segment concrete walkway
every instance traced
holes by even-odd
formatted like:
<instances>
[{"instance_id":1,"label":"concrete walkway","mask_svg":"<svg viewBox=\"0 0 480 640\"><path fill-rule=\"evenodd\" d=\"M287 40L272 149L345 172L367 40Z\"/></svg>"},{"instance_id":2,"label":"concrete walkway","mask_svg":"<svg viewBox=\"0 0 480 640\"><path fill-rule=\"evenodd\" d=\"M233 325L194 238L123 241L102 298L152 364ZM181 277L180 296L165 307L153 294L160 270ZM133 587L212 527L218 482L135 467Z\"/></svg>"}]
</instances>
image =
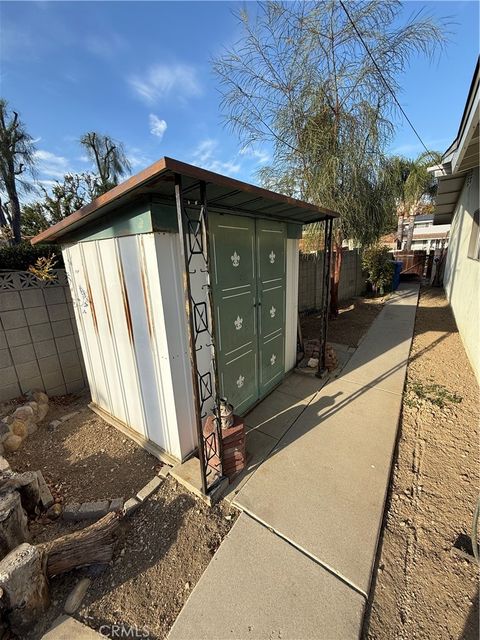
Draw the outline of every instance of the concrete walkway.
<instances>
[{"instance_id":1,"label":"concrete walkway","mask_svg":"<svg viewBox=\"0 0 480 640\"><path fill-rule=\"evenodd\" d=\"M170 632L170 640L290 638L312 639L359 638L364 607L369 592L395 445L405 379L418 299L418 285L403 285L385 306L338 378L319 391L312 390L313 381L306 382L293 375L255 411L265 418L270 402L272 419L258 420L258 428L280 437L270 454L233 496L233 502L242 513L192 593Z\"/></svg>"}]
</instances>

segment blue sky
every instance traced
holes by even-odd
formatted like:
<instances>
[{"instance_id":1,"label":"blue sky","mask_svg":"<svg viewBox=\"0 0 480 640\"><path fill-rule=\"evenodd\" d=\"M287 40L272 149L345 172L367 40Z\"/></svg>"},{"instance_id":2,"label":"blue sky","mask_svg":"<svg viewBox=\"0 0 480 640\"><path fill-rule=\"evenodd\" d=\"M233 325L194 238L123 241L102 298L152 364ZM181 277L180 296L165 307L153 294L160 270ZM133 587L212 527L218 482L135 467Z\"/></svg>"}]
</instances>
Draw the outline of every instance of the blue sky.
<instances>
[{"instance_id":1,"label":"blue sky","mask_svg":"<svg viewBox=\"0 0 480 640\"><path fill-rule=\"evenodd\" d=\"M216 83L209 60L237 40L240 33L231 11L239 4L232 2L41 2L0 2L0 93L20 113L30 132L37 140L40 177L46 184L67 172L90 169L77 141L86 130L98 130L125 142L134 173L162 156L167 155L248 181L255 181L255 172L268 158L268 150L259 148L253 153L241 153L238 141L222 124ZM454 22L451 39L444 53L433 62L417 59L401 81L404 89L399 99L428 146L443 151L455 137L478 53L478 3L473 1L442 2L405 2L405 18L421 7L438 16L451 16ZM422 150L409 126L399 124L391 152L415 155Z\"/></svg>"}]
</instances>

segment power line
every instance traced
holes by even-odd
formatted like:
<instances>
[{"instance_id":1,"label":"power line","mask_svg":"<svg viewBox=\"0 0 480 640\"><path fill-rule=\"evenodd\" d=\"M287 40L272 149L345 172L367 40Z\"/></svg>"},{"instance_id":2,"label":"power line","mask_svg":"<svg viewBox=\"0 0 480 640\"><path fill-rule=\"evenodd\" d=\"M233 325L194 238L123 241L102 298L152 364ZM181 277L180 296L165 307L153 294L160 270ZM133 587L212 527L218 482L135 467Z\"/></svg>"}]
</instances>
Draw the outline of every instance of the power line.
<instances>
[{"instance_id":1,"label":"power line","mask_svg":"<svg viewBox=\"0 0 480 640\"><path fill-rule=\"evenodd\" d=\"M397 98L394 92L385 78L381 70L363 37L357 28L348 11L343 1L344 0L338 0L347 17L358 37L372 61L387 89L391 94L395 102L409 125L425 150L432 158L437 165L437 159L432 152L428 149L420 135Z\"/></svg>"}]
</instances>

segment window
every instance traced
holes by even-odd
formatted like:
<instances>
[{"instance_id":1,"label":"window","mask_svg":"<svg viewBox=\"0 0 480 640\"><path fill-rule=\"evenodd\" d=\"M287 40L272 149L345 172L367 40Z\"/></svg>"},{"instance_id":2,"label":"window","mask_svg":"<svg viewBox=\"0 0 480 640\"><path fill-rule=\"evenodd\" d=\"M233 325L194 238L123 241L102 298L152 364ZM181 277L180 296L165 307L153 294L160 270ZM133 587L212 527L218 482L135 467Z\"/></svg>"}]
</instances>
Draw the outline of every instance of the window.
<instances>
[{"instance_id":1,"label":"window","mask_svg":"<svg viewBox=\"0 0 480 640\"><path fill-rule=\"evenodd\" d=\"M468 257L476 260L480 260L480 223L479 225L480 210L477 209L473 215L473 219L468 252Z\"/></svg>"}]
</instances>

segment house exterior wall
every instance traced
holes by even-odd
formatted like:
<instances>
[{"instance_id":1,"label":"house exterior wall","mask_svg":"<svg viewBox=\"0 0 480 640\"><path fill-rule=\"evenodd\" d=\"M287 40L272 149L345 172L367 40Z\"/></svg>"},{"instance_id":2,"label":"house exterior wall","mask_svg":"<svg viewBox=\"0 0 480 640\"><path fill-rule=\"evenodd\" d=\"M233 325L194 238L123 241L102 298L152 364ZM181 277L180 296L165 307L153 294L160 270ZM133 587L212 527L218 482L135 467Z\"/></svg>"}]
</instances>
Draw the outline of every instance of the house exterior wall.
<instances>
[{"instance_id":1,"label":"house exterior wall","mask_svg":"<svg viewBox=\"0 0 480 640\"><path fill-rule=\"evenodd\" d=\"M468 253L473 223L473 216L479 205L479 169L477 168L467 178L456 207L451 227L449 245L444 275L444 287L468 356L477 377L480 381L480 333L479 329L480 315L480 261L473 258L468 257Z\"/></svg>"}]
</instances>

